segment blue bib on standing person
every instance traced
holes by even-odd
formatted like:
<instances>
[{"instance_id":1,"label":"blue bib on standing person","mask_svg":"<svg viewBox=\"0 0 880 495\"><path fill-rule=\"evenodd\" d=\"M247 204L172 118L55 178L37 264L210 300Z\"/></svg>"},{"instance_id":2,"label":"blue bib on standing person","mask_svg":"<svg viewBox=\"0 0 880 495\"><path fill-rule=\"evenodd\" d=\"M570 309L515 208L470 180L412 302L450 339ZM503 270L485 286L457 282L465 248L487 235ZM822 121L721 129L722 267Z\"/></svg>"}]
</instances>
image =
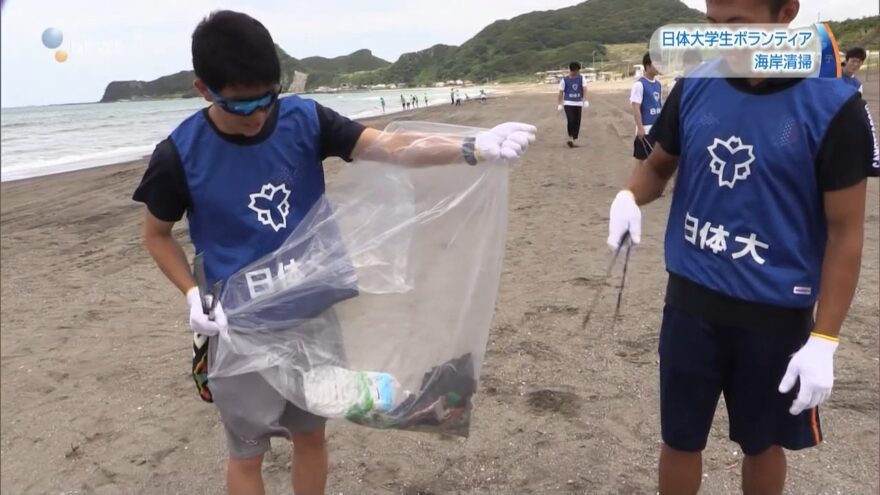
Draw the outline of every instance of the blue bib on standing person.
<instances>
[{"instance_id":1,"label":"blue bib on standing person","mask_svg":"<svg viewBox=\"0 0 880 495\"><path fill-rule=\"evenodd\" d=\"M643 91L642 102L640 106L641 112L641 118L643 126L650 126L654 124L661 113L662 107L661 83L656 80L652 82L643 77L638 81L643 85Z\"/></svg>"},{"instance_id":2,"label":"blue bib on standing person","mask_svg":"<svg viewBox=\"0 0 880 495\"><path fill-rule=\"evenodd\" d=\"M704 287L737 299L791 308L806 308L816 303L827 235L822 196L816 178L815 159L832 118L857 91L833 79L809 78L774 94L756 95L739 91L721 77L683 80L680 111L681 153L676 184L665 239L665 255L668 270Z\"/></svg>"},{"instance_id":3,"label":"blue bib on standing person","mask_svg":"<svg viewBox=\"0 0 880 495\"><path fill-rule=\"evenodd\" d=\"M564 100L566 101L579 102L583 100L584 91L583 86L583 75L579 75L574 78L567 76L563 78L565 86L564 93Z\"/></svg>"},{"instance_id":4,"label":"blue bib on standing person","mask_svg":"<svg viewBox=\"0 0 880 495\"><path fill-rule=\"evenodd\" d=\"M279 100L277 123L272 133L263 141L246 145L228 141L220 136L201 111L184 121L171 135L181 159L193 207L188 212L189 233L196 253L203 253L208 284L225 281L240 269L279 249L326 191L319 146L320 127L314 102L291 96ZM291 301L280 301L272 307L261 309L258 316L262 322L277 322L279 326L294 319L311 317L335 302L356 294L353 272L340 243L327 242L335 233L335 224L324 223L323 232L334 229L318 241L336 245L337 252L323 252L327 262L340 275L341 282L312 290L306 297L293 293ZM243 302L278 290L273 281L283 279L288 270L295 269L300 256L305 253L314 256L309 239L287 254L292 259L278 260L276 266L260 266L253 277L247 274L232 287L238 300Z\"/></svg>"},{"instance_id":5,"label":"blue bib on standing person","mask_svg":"<svg viewBox=\"0 0 880 495\"><path fill-rule=\"evenodd\" d=\"M320 128L314 104L294 96L279 100L277 125L270 136L258 144L242 145L223 139L214 129L201 111L184 121L171 135L184 168L192 206L188 214L190 236L197 253L204 253L206 273L209 284L225 279L237 270L279 247L324 192L324 176L318 148Z\"/></svg>"},{"instance_id":6,"label":"blue bib on standing person","mask_svg":"<svg viewBox=\"0 0 880 495\"><path fill-rule=\"evenodd\" d=\"M842 75L841 80L848 85L858 90L862 87L862 83L856 76L852 76Z\"/></svg>"}]
</instances>

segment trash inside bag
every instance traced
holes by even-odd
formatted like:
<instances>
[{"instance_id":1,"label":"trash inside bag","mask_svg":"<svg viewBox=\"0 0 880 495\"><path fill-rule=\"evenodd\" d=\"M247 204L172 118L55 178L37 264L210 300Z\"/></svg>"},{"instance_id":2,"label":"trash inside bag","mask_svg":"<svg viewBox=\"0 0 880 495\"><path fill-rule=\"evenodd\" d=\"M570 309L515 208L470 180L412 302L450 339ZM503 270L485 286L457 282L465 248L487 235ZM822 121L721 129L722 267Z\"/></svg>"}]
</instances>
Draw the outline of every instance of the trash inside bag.
<instances>
[{"instance_id":1,"label":"trash inside bag","mask_svg":"<svg viewBox=\"0 0 880 495\"><path fill-rule=\"evenodd\" d=\"M302 409L327 418L343 418L366 427L433 432L467 436L501 273L506 229L509 166L490 163L414 167L397 165L389 161L356 161L345 166L328 181L326 193L292 231L283 246L238 271L225 281L221 301L229 322L229 331L221 334L209 373L210 379L259 372L282 396ZM394 123L382 133L386 139L417 134L441 135L451 140L474 135L482 129L427 123ZM430 147L431 139L417 140L412 146Z\"/></svg>"}]
</instances>

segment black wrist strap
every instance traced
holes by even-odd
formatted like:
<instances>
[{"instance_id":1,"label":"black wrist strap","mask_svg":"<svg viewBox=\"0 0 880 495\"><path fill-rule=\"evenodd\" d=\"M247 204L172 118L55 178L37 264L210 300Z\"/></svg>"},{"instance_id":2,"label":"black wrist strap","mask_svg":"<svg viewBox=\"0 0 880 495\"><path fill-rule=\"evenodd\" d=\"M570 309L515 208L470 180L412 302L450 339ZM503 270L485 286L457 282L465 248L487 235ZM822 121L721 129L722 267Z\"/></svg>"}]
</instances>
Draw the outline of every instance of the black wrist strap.
<instances>
[{"instance_id":1,"label":"black wrist strap","mask_svg":"<svg viewBox=\"0 0 880 495\"><path fill-rule=\"evenodd\" d=\"M465 162L472 166L477 164L477 159L475 155L475 137L467 137L463 139L462 148L462 152Z\"/></svg>"}]
</instances>

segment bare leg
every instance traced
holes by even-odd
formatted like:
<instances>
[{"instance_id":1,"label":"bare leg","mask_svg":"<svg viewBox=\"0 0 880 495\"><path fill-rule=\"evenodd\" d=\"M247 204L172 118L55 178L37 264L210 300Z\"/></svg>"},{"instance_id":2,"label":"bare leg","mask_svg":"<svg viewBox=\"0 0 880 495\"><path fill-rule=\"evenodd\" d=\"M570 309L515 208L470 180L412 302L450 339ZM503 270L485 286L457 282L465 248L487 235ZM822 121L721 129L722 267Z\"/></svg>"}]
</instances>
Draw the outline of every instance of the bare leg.
<instances>
[{"instance_id":1,"label":"bare leg","mask_svg":"<svg viewBox=\"0 0 880 495\"><path fill-rule=\"evenodd\" d=\"M293 446L292 478L294 495L323 495L325 491L328 472L328 454L324 427L317 431L309 433L293 433Z\"/></svg>"},{"instance_id":2,"label":"bare leg","mask_svg":"<svg viewBox=\"0 0 880 495\"><path fill-rule=\"evenodd\" d=\"M264 495L264 488L262 476L262 467L263 455L257 457L246 459L230 459L228 464L227 477L227 486L229 495Z\"/></svg>"},{"instance_id":3,"label":"bare leg","mask_svg":"<svg viewBox=\"0 0 880 495\"><path fill-rule=\"evenodd\" d=\"M744 495L782 495L785 483L787 467L784 450L778 446L772 446L760 454L753 456L745 456L742 468L742 487Z\"/></svg>"},{"instance_id":4,"label":"bare leg","mask_svg":"<svg viewBox=\"0 0 880 495\"><path fill-rule=\"evenodd\" d=\"M659 464L659 491L661 495L696 495L700 487L702 476L702 459L701 452L686 452L673 449L663 443Z\"/></svg>"}]
</instances>

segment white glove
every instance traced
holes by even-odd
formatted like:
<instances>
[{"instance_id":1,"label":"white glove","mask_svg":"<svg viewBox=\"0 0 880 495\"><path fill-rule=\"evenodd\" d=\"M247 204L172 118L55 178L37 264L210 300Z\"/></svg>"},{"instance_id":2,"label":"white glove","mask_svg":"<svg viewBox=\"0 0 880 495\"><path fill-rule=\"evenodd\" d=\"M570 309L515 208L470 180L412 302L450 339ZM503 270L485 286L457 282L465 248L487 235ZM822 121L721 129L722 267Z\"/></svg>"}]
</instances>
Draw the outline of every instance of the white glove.
<instances>
[{"instance_id":1,"label":"white glove","mask_svg":"<svg viewBox=\"0 0 880 495\"><path fill-rule=\"evenodd\" d=\"M497 126L488 131L481 132L476 135L474 145L478 160L497 161L501 159L513 160L519 158L526 150L531 142L535 142L537 130L535 126L523 123L509 122Z\"/></svg>"},{"instance_id":2,"label":"white glove","mask_svg":"<svg viewBox=\"0 0 880 495\"><path fill-rule=\"evenodd\" d=\"M583 104L581 105L585 108L588 108L590 106L589 101L585 100L583 100Z\"/></svg>"},{"instance_id":3,"label":"white glove","mask_svg":"<svg viewBox=\"0 0 880 495\"><path fill-rule=\"evenodd\" d=\"M834 380L833 365L833 355L838 345L834 338L818 337L814 333L809 338L805 345L792 356L778 389L780 393L788 393L794 386L797 380L800 379L799 392L790 409L791 415L798 415L803 411L817 406L823 402L830 396Z\"/></svg>"},{"instance_id":4,"label":"white glove","mask_svg":"<svg viewBox=\"0 0 880 495\"><path fill-rule=\"evenodd\" d=\"M187 292L186 296L190 311L189 322L190 326L195 333L208 336L216 336L223 330L228 329L228 324L226 316L219 301L216 304L214 308L214 321L209 320L209 315L204 314L201 301L200 292L198 287L194 287ZM208 295L209 303L213 295Z\"/></svg>"},{"instance_id":5,"label":"white glove","mask_svg":"<svg viewBox=\"0 0 880 495\"><path fill-rule=\"evenodd\" d=\"M632 245L636 245L640 243L641 231L641 212L631 191L627 190L622 190L616 196L610 208L608 246L614 251L618 250L625 233L629 232Z\"/></svg>"},{"instance_id":6,"label":"white glove","mask_svg":"<svg viewBox=\"0 0 880 495\"><path fill-rule=\"evenodd\" d=\"M557 106L557 111L562 111L563 109L563 104L562 106L561 104Z\"/></svg>"}]
</instances>

